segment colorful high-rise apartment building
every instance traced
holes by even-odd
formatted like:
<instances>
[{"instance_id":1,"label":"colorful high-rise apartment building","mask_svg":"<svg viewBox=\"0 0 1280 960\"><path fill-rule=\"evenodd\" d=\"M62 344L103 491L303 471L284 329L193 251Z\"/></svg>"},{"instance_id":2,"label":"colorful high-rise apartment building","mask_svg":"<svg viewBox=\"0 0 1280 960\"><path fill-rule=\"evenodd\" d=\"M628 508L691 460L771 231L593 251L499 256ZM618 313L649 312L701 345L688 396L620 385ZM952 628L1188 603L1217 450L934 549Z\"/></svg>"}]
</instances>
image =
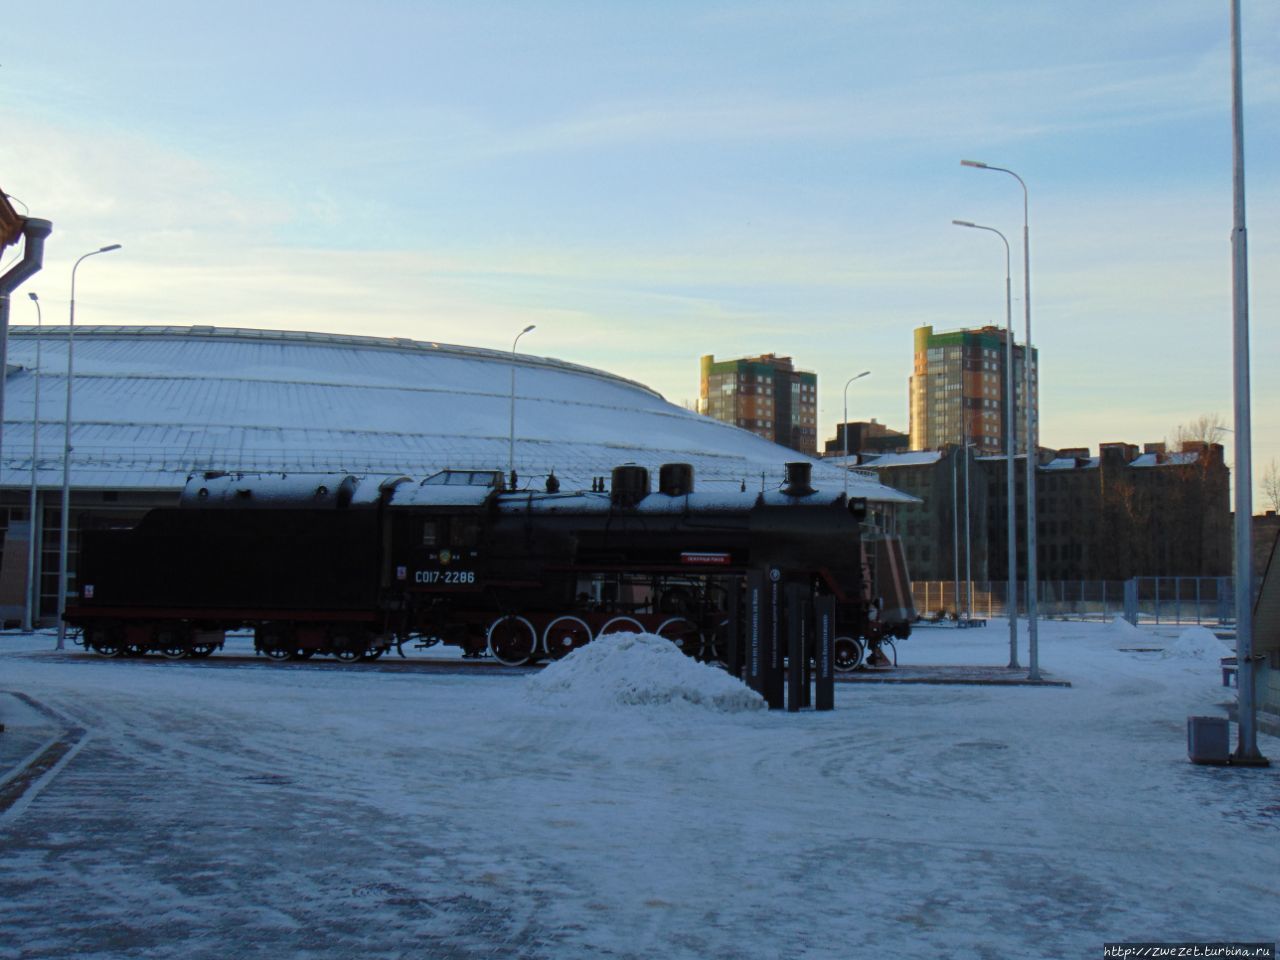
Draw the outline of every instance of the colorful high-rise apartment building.
<instances>
[{"instance_id":1,"label":"colorful high-rise apartment building","mask_svg":"<svg viewBox=\"0 0 1280 960\"><path fill-rule=\"evenodd\" d=\"M946 445L972 443L980 453L999 454L1005 451L1005 412L1008 407L1006 376L1006 330L993 326L935 333L931 325L914 330L914 371L910 381L910 447L914 450L940 449ZM1013 350L1014 371L1013 432L1016 452L1026 452L1025 429L1024 366L1028 350L1015 342ZM1038 351L1031 349L1031 407L1038 416Z\"/></svg>"},{"instance_id":2,"label":"colorful high-rise apartment building","mask_svg":"<svg viewBox=\"0 0 1280 960\"><path fill-rule=\"evenodd\" d=\"M755 357L718 361L711 355L702 356L698 411L713 418L741 427L779 444L812 456L817 452L817 394L815 373L796 369L789 357L765 354Z\"/></svg>"}]
</instances>

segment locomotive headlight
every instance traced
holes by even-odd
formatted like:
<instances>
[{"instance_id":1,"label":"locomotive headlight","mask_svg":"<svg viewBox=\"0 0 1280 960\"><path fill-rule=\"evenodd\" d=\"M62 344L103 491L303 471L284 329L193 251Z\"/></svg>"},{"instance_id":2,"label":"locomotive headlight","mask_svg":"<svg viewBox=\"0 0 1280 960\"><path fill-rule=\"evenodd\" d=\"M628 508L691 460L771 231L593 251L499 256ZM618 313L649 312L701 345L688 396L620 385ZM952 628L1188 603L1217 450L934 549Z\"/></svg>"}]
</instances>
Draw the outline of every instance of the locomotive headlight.
<instances>
[{"instance_id":1,"label":"locomotive headlight","mask_svg":"<svg viewBox=\"0 0 1280 960\"><path fill-rule=\"evenodd\" d=\"M439 562L443 565L447 565L451 562L452 556L451 551L447 549L439 551Z\"/></svg>"}]
</instances>

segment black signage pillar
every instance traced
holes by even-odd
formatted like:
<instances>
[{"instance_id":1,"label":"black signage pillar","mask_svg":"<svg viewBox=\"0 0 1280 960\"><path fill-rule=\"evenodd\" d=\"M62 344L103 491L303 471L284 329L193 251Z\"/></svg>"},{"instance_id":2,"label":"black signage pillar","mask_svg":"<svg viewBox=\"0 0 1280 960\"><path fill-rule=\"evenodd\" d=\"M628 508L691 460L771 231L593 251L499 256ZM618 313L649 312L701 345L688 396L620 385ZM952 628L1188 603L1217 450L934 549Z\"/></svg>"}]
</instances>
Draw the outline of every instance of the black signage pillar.
<instances>
[{"instance_id":1,"label":"black signage pillar","mask_svg":"<svg viewBox=\"0 0 1280 960\"><path fill-rule=\"evenodd\" d=\"M766 591L765 674L765 699L770 709L782 709L784 705L784 687L783 660L785 648L784 604L781 569L770 567L768 571Z\"/></svg>"},{"instance_id":2,"label":"black signage pillar","mask_svg":"<svg viewBox=\"0 0 1280 960\"><path fill-rule=\"evenodd\" d=\"M819 597L815 602L816 637L815 650L816 671L815 710L834 710L834 667L835 599L831 597Z\"/></svg>"},{"instance_id":3,"label":"black signage pillar","mask_svg":"<svg viewBox=\"0 0 1280 960\"><path fill-rule=\"evenodd\" d=\"M727 622L725 630L725 650L723 651L726 667L731 676L742 679L744 662L742 636L742 584L738 578L734 578L727 599Z\"/></svg>"},{"instance_id":4,"label":"black signage pillar","mask_svg":"<svg viewBox=\"0 0 1280 960\"><path fill-rule=\"evenodd\" d=\"M785 586L786 611L788 634L787 655L788 659L787 680L787 699L786 708L788 712L798 712L805 703L804 687L806 679L805 667L808 657L805 649L804 614L804 589L800 584L790 583Z\"/></svg>"},{"instance_id":5,"label":"black signage pillar","mask_svg":"<svg viewBox=\"0 0 1280 960\"><path fill-rule=\"evenodd\" d=\"M800 598L802 613L800 624L802 658L801 662L802 670L801 705L804 708L812 707L812 664L814 652L813 608L809 589L802 588Z\"/></svg>"},{"instance_id":6,"label":"black signage pillar","mask_svg":"<svg viewBox=\"0 0 1280 960\"><path fill-rule=\"evenodd\" d=\"M745 627L745 675L748 686L762 695L766 696L765 679L766 668L764 646L767 624L765 608L767 579L764 571L752 570L747 574L744 619Z\"/></svg>"}]
</instances>

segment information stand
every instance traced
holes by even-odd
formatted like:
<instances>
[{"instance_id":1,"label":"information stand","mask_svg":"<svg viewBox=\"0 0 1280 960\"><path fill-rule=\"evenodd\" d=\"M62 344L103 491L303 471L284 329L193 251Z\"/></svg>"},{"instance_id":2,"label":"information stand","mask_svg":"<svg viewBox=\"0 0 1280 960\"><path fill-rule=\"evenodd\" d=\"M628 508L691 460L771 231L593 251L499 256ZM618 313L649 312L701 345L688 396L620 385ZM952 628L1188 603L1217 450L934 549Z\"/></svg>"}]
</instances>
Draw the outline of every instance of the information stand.
<instances>
[{"instance_id":1,"label":"information stand","mask_svg":"<svg viewBox=\"0 0 1280 960\"><path fill-rule=\"evenodd\" d=\"M835 625L835 598L827 596L817 598L814 603L815 611L815 710L834 710L834 647Z\"/></svg>"}]
</instances>

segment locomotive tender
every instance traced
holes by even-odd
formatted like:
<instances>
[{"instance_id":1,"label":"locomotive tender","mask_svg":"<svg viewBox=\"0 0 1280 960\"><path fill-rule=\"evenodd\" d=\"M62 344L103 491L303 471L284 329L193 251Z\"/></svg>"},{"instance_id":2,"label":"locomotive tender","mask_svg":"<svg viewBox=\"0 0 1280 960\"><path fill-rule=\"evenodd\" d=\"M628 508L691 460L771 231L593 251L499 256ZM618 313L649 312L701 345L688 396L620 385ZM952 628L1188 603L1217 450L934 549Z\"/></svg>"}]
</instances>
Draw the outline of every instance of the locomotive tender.
<instances>
[{"instance_id":1,"label":"locomotive tender","mask_svg":"<svg viewBox=\"0 0 1280 960\"><path fill-rule=\"evenodd\" d=\"M628 464L614 469L610 490L599 477L590 491L560 492L553 475L542 490L511 490L497 470L446 470L417 483L405 477L200 475L190 478L178 507L151 510L133 529L83 531L79 566L80 600L65 613L86 647L108 656L157 652L167 657L205 657L222 645L227 631L253 629L256 650L275 659L302 659L325 653L343 660L376 659L394 645L444 643L512 665L561 656L603 634L641 630L665 636L702 660L726 660L740 639L739 600L748 571L781 570L813 596L833 597L836 607L835 667L853 670L889 636L906 637L913 614L900 547L893 538L862 536L865 502L812 489L808 463L787 464L787 482L775 491L696 491L690 465L664 464L654 493L645 468Z\"/></svg>"}]
</instances>

